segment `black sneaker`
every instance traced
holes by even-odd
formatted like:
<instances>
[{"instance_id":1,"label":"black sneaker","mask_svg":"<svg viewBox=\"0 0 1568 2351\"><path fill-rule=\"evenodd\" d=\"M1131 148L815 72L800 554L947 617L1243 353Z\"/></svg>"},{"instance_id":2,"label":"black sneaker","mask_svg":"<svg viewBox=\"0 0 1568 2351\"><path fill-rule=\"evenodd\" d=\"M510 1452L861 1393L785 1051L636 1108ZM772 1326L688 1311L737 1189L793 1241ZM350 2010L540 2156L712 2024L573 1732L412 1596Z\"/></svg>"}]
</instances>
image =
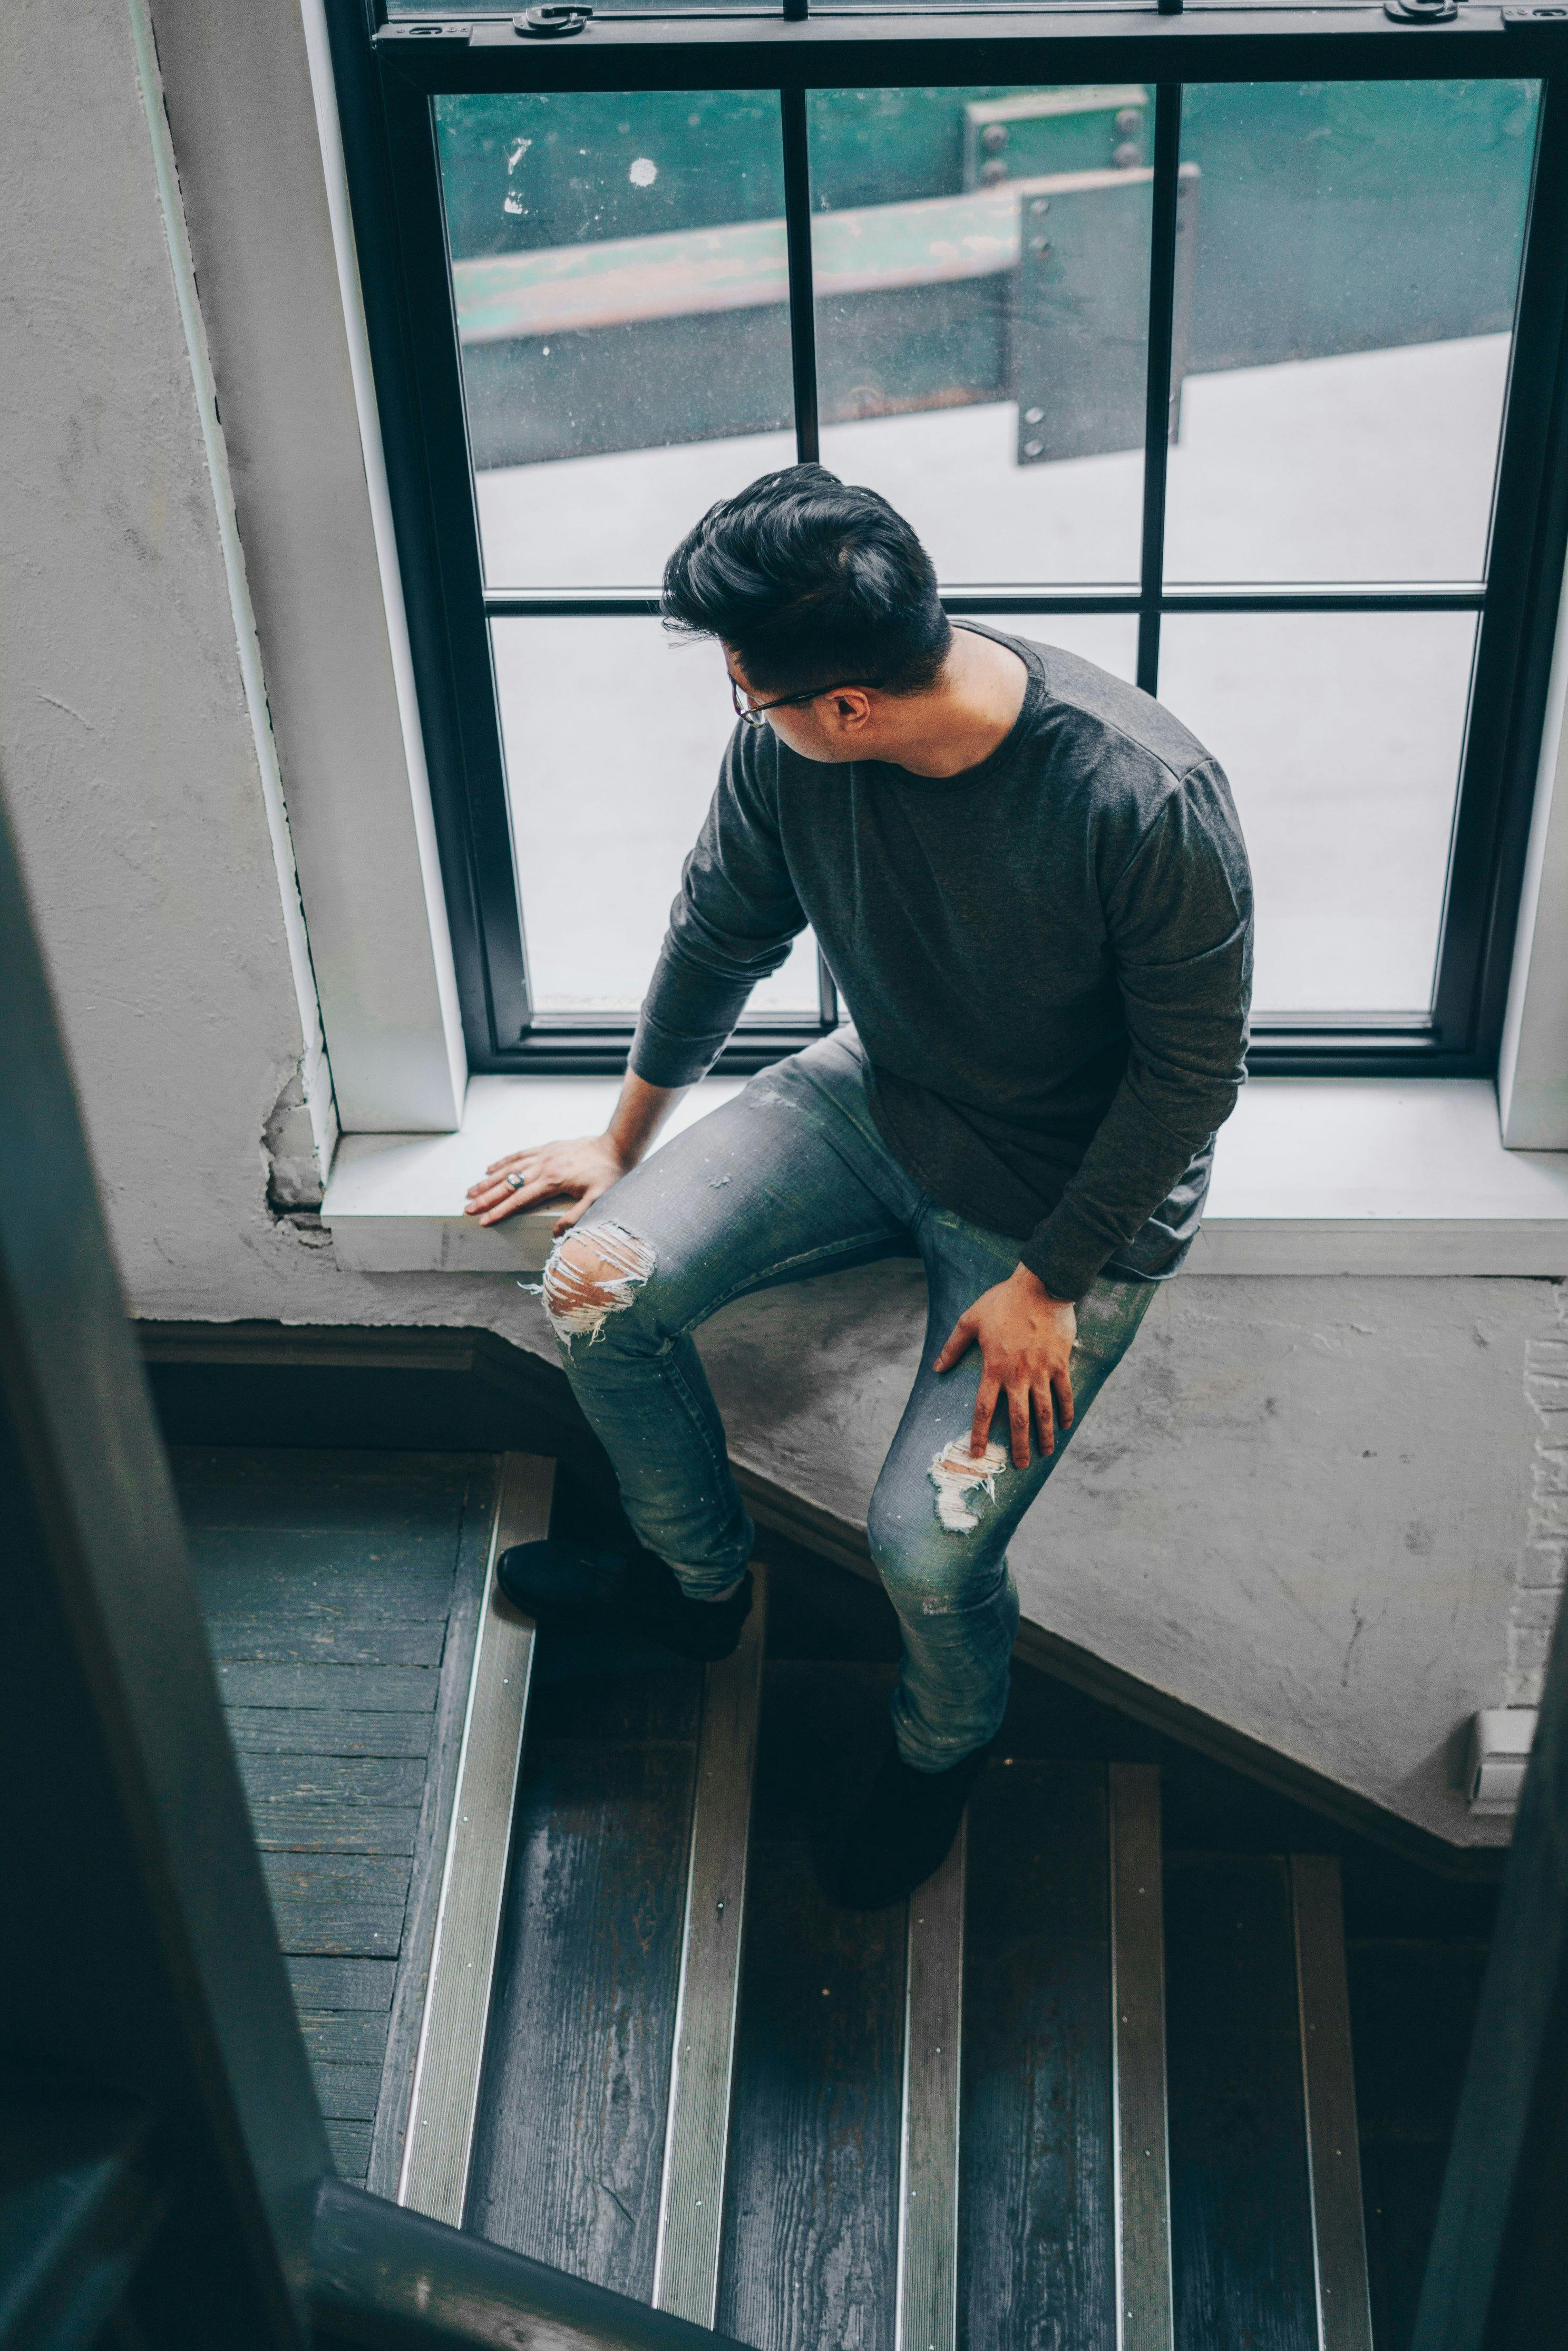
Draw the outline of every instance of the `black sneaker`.
<instances>
[{"instance_id":1,"label":"black sneaker","mask_svg":"<svg viewBox=\"0 0 1568 2351\"><path fill-rule=\"evenodd\" d=\"M831 1871L833 1896L842 1907L861 1910L881 1909L899 1902L935 1874L954 1843L971 1788L985 1765L994 1743L989 1741L943 1772L925 1772L905 1764L892 1741L837 1853Z\"/></svg>"},{"instance_id":2,"label":"black sneaker","mask_svg":"<svg viewBox=\"0 0 1568 2351\"><path fill-rule=\"evenodd\" d=\"M497 1580L507 1597L543 1629L640 1635L682 1656L710 1663L733 1655L750 1608L753 1583L749 1569L724 1601L710 1603L688 1599L667 1564L643 1549L626 1554L553 1539L511 1547L497 1562Z\"/></svg>"}]
</instances>

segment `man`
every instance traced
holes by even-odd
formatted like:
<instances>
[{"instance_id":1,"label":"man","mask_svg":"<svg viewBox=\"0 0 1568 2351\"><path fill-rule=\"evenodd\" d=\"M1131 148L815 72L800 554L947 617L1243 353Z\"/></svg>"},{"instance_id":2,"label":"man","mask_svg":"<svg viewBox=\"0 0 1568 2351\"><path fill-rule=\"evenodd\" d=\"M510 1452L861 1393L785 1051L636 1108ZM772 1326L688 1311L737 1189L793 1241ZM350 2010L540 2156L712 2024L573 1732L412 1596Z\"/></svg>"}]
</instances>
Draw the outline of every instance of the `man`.
<instances>
[{"instance_id":1,"label":"man","mask_svg":"<svg viewBox=\"0 0 1568 2351\"><path fill-rule=\"evenodd\" d=\"M1075 656L945 617L931 565L911 528L879 496L806 465L764 477L706 514L668 562L663 598L667 625L723 644L738 722L643 1008L620 1100L604 1134L511 1154L471 1189L468 1212L489 1224L545 1199L567 1199L543 1293L574 1390L612 1458L642 1552L622 1559L553 1541L517 1547L499 1562L503 1587L541 1624L633 1623L674 1651L711 1659L732 1651L749 1607L751 1530L727 1465L724 1432L690 1333L722 1304L758 1288L917 1247L929 1277L928 1345L867 1516L871 1551L904 1628L887 1753L851 1822L836 1866L840 1898L867 1908L897 1900L939 1865L1004 1713L1018 1610L1005 1546L1197 1228L1213 1142L1241 1082L1250 970L1250 889L1245 852L1225 777L1205 749L1157 703ZM645 1159L671 1104L711 1066L757 983L810 923L855 1025L763 1071L731 1102Z\"/></svg>"}]
</instances>

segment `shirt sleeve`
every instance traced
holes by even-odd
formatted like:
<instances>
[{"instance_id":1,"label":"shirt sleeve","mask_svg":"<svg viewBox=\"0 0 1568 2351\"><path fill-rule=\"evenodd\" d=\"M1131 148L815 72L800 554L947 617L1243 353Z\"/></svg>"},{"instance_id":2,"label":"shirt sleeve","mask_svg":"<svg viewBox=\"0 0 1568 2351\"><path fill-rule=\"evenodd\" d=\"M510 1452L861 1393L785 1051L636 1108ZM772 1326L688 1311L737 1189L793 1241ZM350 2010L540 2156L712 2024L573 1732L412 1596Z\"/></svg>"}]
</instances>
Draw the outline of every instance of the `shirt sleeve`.
<instances>
[{"instance_id":1,"label":"shirt sleeve","mask_svg":"<svg viewBox=\"0 0 1568 2351\"><path fill-rule=\"evenodd\" d=\"M1226 778L1210 761L1184 777L1144 836L1107 897L1106 918L1129 1040L1124 1075L1079 1168L1052 1210L1024 1243L1020 1259L1053 1296L1076 1301L1157 1209L1231 1111L1243 1081L1251 978L1252 899L1246 852Z\"/></svg>"},{"instance_id":2,"label":"shirt sleeve","mask_svg":"<svg viewBox=\"0 0 1568 2351\"><path fill-rule=\"evenodd\" d=\"M653 1086L688 1085L705 1075L731 1033L756 983L781 966L806 921L782 848L777 815L778 748L772 737L753 743L750 731L737 726L725 755L716 789L695 846L686 859L663 947L640 1015L629 1058L630 1070Z\"/></svg>"}]
</instances>

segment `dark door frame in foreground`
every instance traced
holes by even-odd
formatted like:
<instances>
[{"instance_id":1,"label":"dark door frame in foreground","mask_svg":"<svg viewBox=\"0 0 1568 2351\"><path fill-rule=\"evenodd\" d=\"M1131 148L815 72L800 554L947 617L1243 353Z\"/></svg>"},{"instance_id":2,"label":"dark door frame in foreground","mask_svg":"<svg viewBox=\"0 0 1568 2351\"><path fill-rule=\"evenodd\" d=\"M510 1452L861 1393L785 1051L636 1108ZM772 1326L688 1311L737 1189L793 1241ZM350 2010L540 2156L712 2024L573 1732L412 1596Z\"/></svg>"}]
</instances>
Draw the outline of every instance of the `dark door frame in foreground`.
<instances>
[{"instance_id":1,"label":"dark door frame in foreground","mask_svg":"<svg viewBox=\"0 0 1568 2351\"><path fill-rule=\"evenodd\" d=\"M3 799L0 802L0 1084L9 1109L0 1126L0 1578L7 1635L0 1655L0 1844L12 1874L0 1919L0 2351L474 2351L525 2338L571 2351L741 2351L711 2332L423 2218L335 2179L164 1455L125 1307Z\"/></svg>"},{"instance_id":2,"label":"dark door frame in foreground","mask_svg":"<svg viewBox=\"0 0 1568 2351\"><path fill-rule=\"evenodd\" d=\"M520 38L510 16L378 22L381 0L328 0L354 216L469 1057L479 1071L614 1071L623 1067L632 1020L532 1019L489 636L492 619L652 613L649 592L485 588L432 101L437 94L770 88L780 91L798 451L817 455L814 328L809 285L810 213L805 93L813 88L1143 81L1155 89L1149 364L1141 579L1121 590L966 588L945 597L954 614L1125 613L1139 622L1139 683L1153 684L1164 614L1227 611L1475 611L1480 616L1431 1019L1260 1023L1249 1059L1259 1073L1490 1075L1500 1036L1568 534L1568 26L1504 30L1501 9L1469 0L1452 25L1395 25L1375 0L1316 12L1207 5L1186 14L1055 0L1020 8L838 9L797 22L759 7L722 14L604 15L568 41ZM1542 83L1540 123L1486 583L1185 590L1163 584L1164 507L1182 82L1523 78ZM753 1070L807 1041L819 1027L747 1023L718 1067ZM822 973L820 1027L837 1017L830 976Z\"/></svg>"}]
</instances>

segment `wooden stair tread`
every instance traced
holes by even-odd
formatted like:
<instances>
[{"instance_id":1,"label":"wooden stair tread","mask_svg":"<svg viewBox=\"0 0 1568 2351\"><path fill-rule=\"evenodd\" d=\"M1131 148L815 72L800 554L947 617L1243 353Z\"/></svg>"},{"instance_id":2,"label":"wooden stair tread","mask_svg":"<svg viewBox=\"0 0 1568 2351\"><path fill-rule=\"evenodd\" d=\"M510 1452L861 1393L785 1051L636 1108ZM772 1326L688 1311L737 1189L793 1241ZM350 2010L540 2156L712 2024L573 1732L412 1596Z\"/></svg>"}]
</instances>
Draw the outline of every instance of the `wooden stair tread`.
<instances>
[{"instance_id":1,"label":"wooden stair tread","mask_svg":"<svg viewBox=\"0 0 1568 2351\"><path fill-rule=\"evenodd\" d=\"M932 1886L883 1914L845 1913L824 1896L820 1864L884 1746L891 1664L810 1654L810 1625L790 1620L790 1656L766 1656L763 1578L745 1654L706 1673L636 1644L527 1635L527 1742L510 1839L477 1856L494 1877L490 1999L476 2014L455 2218L491 2241L774 2351L1372 2351L1337 1864L1318 1856L1177 1853L1159 1867L1158 1777L1151 1766L1052 1757L1052 1723L1015 1706L1006 1744L977 1783L963 1839ZM452 1745L438 1716L464 1479L405 1456L380 1499L372 1457L219 1460L187 1460L193 1535L267 1875L339 2164L361 2178L389 2127L387 2081L409 2070L419 2007L403 1984L410 1905L422 1885L432 1946L431 1773ZM523 1702L492 1692L519 1740Z\"/></svg>"},{"instance_id":2,"label":"wooden stair tread","mask_svg":"<svg viewBox=\"0 0 1568 2351\"><path fill-rule=\"evenodd\" d=\"M1166 1862L1168 2057L1177 2351L1319 2351L1308 2161L1299 2040L1289 1865L1280 1855L1180 1855Z\"/></svg>"}]
</instances>

